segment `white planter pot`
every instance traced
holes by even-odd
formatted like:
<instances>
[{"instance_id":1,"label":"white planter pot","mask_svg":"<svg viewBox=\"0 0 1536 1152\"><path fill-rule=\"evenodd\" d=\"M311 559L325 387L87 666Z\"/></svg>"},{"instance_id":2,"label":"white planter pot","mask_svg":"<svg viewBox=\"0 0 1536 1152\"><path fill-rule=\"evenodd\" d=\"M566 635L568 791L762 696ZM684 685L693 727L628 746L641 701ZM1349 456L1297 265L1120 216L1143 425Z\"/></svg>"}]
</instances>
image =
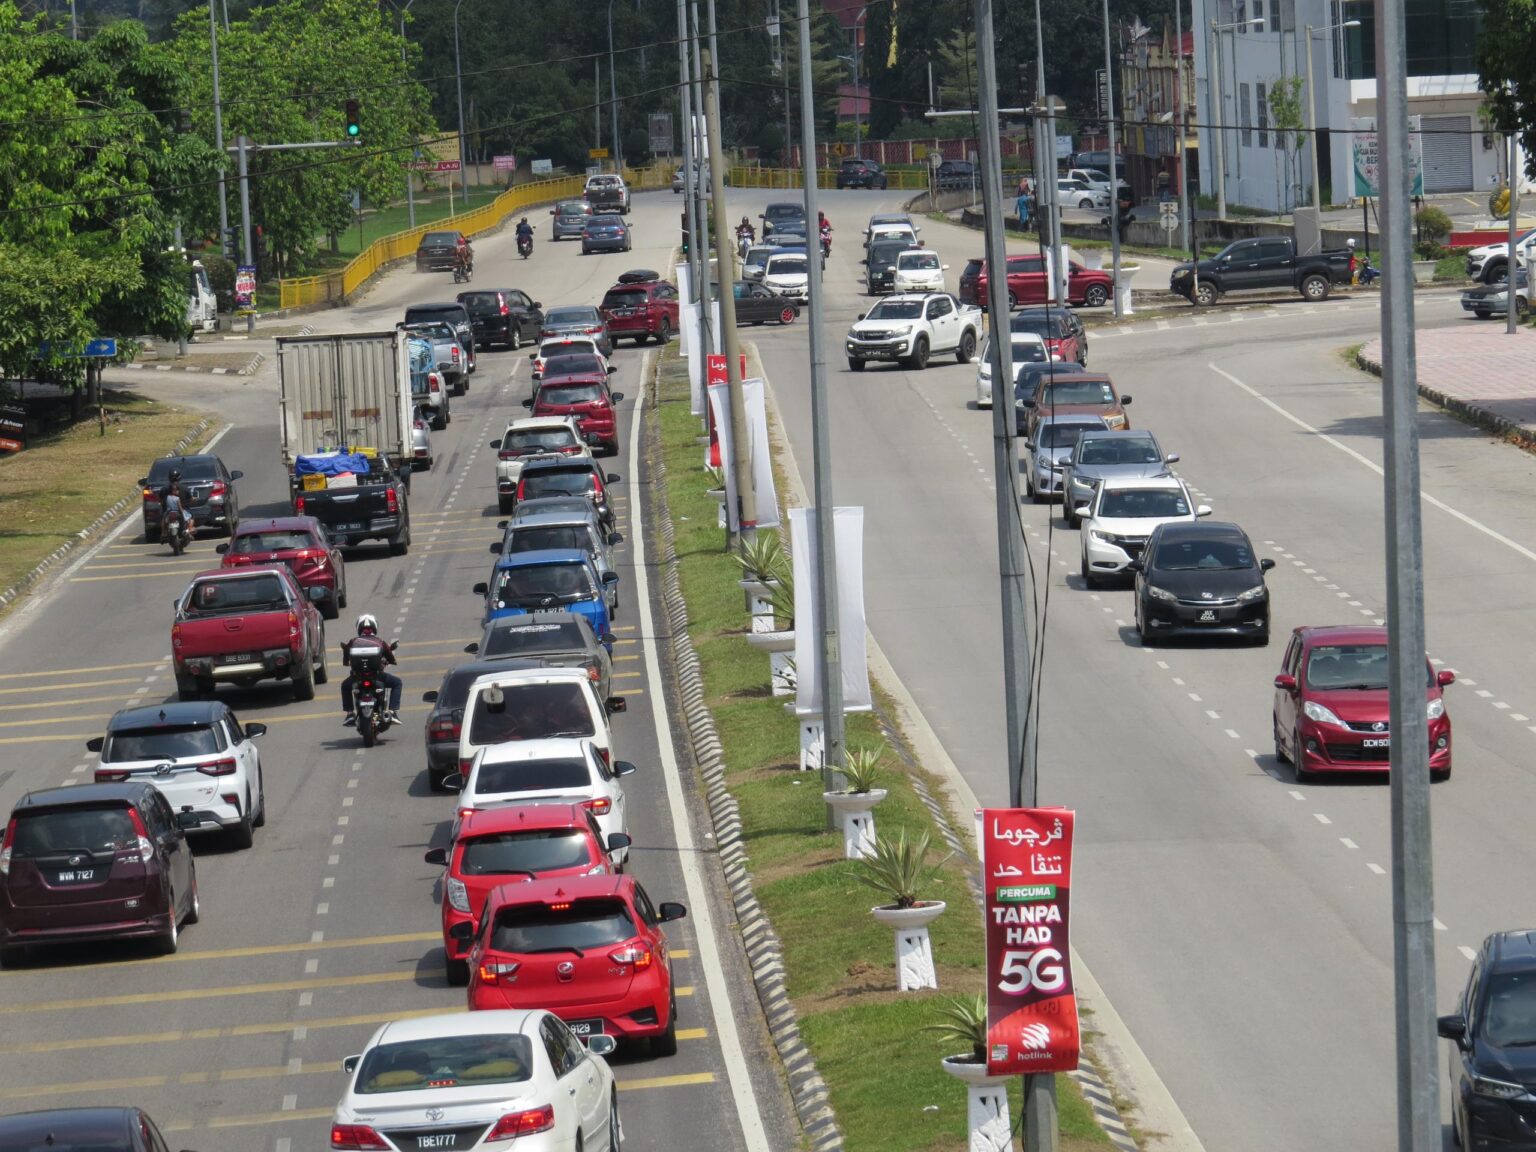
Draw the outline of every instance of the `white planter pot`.
<instances>
[{"instance_id":1,"label":"white planter pot","mask_svg":"<svg viewBox=\"0 0 1536 1152\"><path fill-rule=\"evenodd\" d=\"M1427 284L1432 283L1437 265L1437 261L1426 261L1414 260L1413 267L1415 282L1419 284Z\"/></svg>"},{"instance_id":2,"label":"white planter pot","mask_svg":"<svg viewBox=\"0 0 1536 1152\"><path fill-rule=\"evenodd\" d=\"M796 681L794 659L795 635L794 631L758 631L754 629L746 638L750 646L769 653L772 694L776 696L792 695L795 691ZM767 619L771 628L772 620L771 614ZM758 618L754 616L754 625Z\"/></svg>"},{"instance_id":3,"label":"white planter pot","mask_svg":"<svg viewBox=\"0 0 1536 1152\"><path fill-rule=\"evenodd\" d=\"M929 932L927 925L946 909L945 901L934 901L911 908L878 907L871 910L877 921L894 929L897 976L899 991L912 991L938 988Z\"/></svg>"},{"instance_id":4,"label":"white planter pot","mask_svg":"<svg viewBox=\"0 0 1536 1152\"><path fill-rule=\"evenodd\" d=\"M727 491L723 488L708 490L708 494L713 496L718 500L717 517L717 526L723 529L728 528L728 520L726 510Z\"/></svg>"},{"instance_id":5,"label":"white planter pot","mask_svg":"<svg viewBox=\"0 0 1536 1152\"><path fill-rule=\"evenodd\" d=\"M844 835L845 859L860 859L874 852L876 835L873 809L889 794L883 789L873 789L863 793L840 791L823 793L824 800L833 809Z\"/></svg>"},{"instance_id":6,"label":"white planter pot","mask_svg":"<svg viewBox=\"0 0 1536 1152\"><path fill-rule=\"evenodd\" d=\"M949 1057L942 1060L942 1066L947 1073L967 1083L968 1152L1011 1152L1014 1147L1007 1094L1008 1078L988 1076L985 1063L974 1063L962 1058Z\"/></svg>"},{"instance_id":7,"label":"white planter pot","mask_svg":"<svg viewBox=\"0 0 1536 1152\"><path fill-rule=\"evenodd\" d=\"M749 578L739 580L738 584L746 593L746 605L751 621L751 632L756 633L766 633L773 632L775 628L775 615L770 597L777 586L778 581L764 582Z\"/></svg>"}]
</instances>

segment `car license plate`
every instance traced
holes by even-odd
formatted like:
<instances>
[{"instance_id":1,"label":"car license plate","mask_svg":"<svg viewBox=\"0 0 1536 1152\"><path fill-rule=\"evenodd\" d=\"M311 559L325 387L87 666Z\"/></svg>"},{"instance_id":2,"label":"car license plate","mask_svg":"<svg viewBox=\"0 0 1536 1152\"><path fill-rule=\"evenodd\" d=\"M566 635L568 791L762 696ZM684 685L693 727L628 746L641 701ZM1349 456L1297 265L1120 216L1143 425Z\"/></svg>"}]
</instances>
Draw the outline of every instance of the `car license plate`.
<instances>
[{"instance_id":1,"label":"car license plate","mask_svg":"<svg viewBox=\"0 0 1536 1152\"><path fill-rule=\"evenodd\" d=\"M1207 609L1200 612L1197 617L1197 622L1207 623L1206 622L1214 623L1217 619L1217 614L1215 610Z\"/></svg>"},{"instance_id":2,"label":"car license plate","mask_svg":"<svg viewBox=\"0 0 1536 1152\"><path fill-rule=\"evenodd\" d=\"M1366 748L1384 748L1390 746L1390 737L1384 737L1382 738L1369 738L1362 741L1362 746Z\"/></svg>"},{"instance_id":3,"label":"car license plate","mask_svg":"<svg viewBox=\"0 0 1536 1152\"><path fill-rule=\"evenodd\" d=\"M362 530L363 525L359 522L347 522L345 523L339 523L334 526L334 530L340 532L349 532Z\"/></svg>"},{"instance_id":4,"label":"car license plate","mask_svg":"<svg viewBox=\"0 0 1536 1152\"><path fill-rule=\"evenodd\" d=\"M605 1030L604 1020L600 1019L589 1019L568 1021L567 1026L574 1035L583 1039L594 1035L603 1034Z\"/></svg>"},{"instance_id":5,"label":"car license plate","mask_svg":"<svg viewBox=\"0 0 1536 1152\"><path fill-rule=\"evenodd\" d=\"M253 661L256 657L251 653L237 653L225 655L219 661L224 664L241 664Z\"/></svg>"},{"instance_id":6,"label":"car license plate","mask_svg":"<svg viewBox=\"0 0 1536 1152\"><path fill-rule=\"evenodd\" d=\"M56 874L57 882L61 884L92 882L95 878L95 869L74 869L60 871Z\"/></svg>"}]
</instances>

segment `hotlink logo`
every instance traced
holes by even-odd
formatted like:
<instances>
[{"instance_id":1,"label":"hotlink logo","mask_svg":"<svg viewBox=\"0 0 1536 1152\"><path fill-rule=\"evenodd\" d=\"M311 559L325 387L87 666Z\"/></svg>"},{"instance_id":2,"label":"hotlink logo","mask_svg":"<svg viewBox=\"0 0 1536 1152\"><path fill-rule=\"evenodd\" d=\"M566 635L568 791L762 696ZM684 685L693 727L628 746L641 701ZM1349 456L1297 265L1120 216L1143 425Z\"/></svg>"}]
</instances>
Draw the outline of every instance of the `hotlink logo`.
<instances>
[{"instance_id":1,"label":"hotlink logo","mask_svg":"<svg viewBox=\"0 0 1536 1152\"><path fill-rule=\"evenodd\" d=\"M1049 1048L1051 1037L1051 1032L1047 1024L1037 1022L1027 1025L1021 1029L1019 1041L1021 1047L1026 1050L1035 1051L1044 1051Z\"/></svg>"}]
</instances>

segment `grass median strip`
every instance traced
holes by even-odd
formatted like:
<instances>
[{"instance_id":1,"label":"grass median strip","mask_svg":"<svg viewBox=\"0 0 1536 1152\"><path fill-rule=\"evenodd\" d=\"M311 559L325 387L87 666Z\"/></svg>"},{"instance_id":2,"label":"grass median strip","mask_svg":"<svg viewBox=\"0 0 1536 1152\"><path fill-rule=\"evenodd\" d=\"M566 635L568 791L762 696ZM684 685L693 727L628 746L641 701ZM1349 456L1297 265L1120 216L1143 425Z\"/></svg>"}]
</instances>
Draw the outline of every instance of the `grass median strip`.
<instances>
[{"instance_id":1,"label":"grass median strip","mask_svg":"<svg viewBox=\"0 0 1536 1152\"><path fill-rule=\"evenodd\" d=\"M856 879L853 863L844 860L841 835L826 832L820 776L798 771L798 723L770 693L768 657L746 644L748 624L736 561L724 551L711 477L700 469L699 420L690 414L686 364L669 353L659 363L655 427L664 464L666 513L673 524L681 587L688 606L690 636L701 662L707 700L724 746L728 788L739 804L753 887L783 946L788 991L851 1152L962 1149L966 1143L965 1089L939 1067L948 1051L923 1029L937 1021L936 1005L943 997L981 991L984 948L982 922L959 861L948 861L924 898L947 901L948 909L930 926L940 992L897 993L892 932L874 921L868 909L881 900ZM944 838L894 755L878 785L890 793L874 813L881 836L928 831L937 845ZM1111 1146L1070 1080L1060 1078L1063 1149L1075 1152ZM883 738L872 715L851 715L848 723L847 746L874 748Z\"/></svg>"}]
</instances>

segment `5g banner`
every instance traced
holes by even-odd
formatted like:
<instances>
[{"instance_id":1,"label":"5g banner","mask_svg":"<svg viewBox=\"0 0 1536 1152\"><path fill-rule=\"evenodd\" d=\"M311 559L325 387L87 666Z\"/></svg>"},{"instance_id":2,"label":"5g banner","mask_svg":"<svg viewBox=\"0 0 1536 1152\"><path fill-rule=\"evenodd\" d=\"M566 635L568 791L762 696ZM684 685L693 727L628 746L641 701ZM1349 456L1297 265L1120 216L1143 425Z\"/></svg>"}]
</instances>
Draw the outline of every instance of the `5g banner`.
<instances>
[{"instance_id":1,"label":"5g banner","mask_svg":"<svg viewBox=\"0 0 1536 1152\"><path fill-rule=\"evenodd\" d=\"M1080 1048L1078 1011L1070 965L1069 902L1075 812L1063 808L981 810L981 844L985 905L988 1029L987 1074L1001 1076L1068 1071L1078 1068Z\"/></svg>"}]
</instances>

